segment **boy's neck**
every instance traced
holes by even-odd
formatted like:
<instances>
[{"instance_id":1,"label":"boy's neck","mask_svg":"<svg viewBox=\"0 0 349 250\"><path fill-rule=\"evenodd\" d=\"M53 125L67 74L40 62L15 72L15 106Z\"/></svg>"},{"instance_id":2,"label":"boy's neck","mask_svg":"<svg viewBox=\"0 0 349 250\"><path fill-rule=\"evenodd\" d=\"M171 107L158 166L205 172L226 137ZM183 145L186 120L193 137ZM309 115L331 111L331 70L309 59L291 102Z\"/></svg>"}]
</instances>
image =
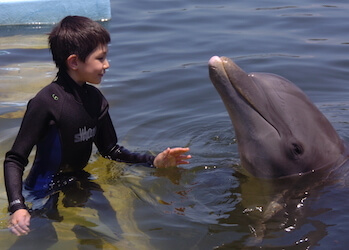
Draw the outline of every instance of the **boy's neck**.
<instances>
[{"instance_id":1,"label":"boy's neck","mask_svg":"<svg viewBox=\"0 0 349 250\"><path fill-rule=\"evenodd\" d=\"M66 72L74 81L74 82L80 86L82 86L87 82L84 82L80 81L78 76L75 71L71 70L68 69Z\"/></svg>"}]
</instances>

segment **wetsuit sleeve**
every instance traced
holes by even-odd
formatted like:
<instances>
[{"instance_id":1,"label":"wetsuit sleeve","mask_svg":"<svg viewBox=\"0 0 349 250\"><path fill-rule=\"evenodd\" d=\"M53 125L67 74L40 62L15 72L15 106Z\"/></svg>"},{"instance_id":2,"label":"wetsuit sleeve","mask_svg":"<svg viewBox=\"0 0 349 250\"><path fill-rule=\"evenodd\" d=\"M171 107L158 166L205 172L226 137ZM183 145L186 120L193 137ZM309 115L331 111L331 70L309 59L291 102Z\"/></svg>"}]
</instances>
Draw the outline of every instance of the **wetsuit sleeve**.
<instances>
[{"instance_id":1,"label":"wetsuit sleeve","mask_svg":"<svg viewBox=\"0 0 349 250\"><path fill-rule=\"evenodd\" d=\"M103 115L99 122L97 129L97 133L95 143L99 151L103 157L117 161L129 163L138 163L145 164L148 166L153 167L153 162L155 158L154 156L147 154L132 153L123 147L117 144L117 138L114 127L113 125L108 111L106 110Z\"/></svg>"},{"instance_id":2,"label":"wetsuit sleeve","mask_svg":"<svg viewBox=\"0 0 349 250\"><path fill-rule=\"evenodd\" d=\"M22 193L22 178L24 169L28 162L29 155L34 146L42 135L46 122L48 114L47 109L39 101L31 100L28 104L26 113L25 113L19 132L11 149L6 155L4 163L4 169L5 185L9 203L9 211L12 213L19 209L25 209L24 199Z\"/></svg>"}]
</instances>

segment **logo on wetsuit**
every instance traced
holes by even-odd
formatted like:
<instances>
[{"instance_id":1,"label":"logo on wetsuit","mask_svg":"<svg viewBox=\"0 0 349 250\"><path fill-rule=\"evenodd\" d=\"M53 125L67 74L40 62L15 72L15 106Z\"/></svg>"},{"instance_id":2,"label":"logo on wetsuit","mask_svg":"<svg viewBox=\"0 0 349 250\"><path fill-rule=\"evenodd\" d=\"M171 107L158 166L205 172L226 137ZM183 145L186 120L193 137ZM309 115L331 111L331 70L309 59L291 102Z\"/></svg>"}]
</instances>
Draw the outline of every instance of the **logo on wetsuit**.
<instances>
[{"instance_id":1,"label":"logo on wetsuit","mask_svg":"<svg viewBox=\"0 0 349 250\"><path fill-rule=\"evenodd\" d=\"M55 94L53 92L52 97L55 101L59 100L59 97Z\"/></svg>"},{"instance_id":2,"label":"logo on wetsuit","mask_svg":"<svg viewBox=\"0 0 349 250\"><path fill-rule=\"evenodd\" d=\"M79 128L79 133L74 135L74 142L76 143L80 142L87 141L95 136L96 132L96 127L87 129L86 127L82 127L84 128Z\"/></svg>"}]
</instances>

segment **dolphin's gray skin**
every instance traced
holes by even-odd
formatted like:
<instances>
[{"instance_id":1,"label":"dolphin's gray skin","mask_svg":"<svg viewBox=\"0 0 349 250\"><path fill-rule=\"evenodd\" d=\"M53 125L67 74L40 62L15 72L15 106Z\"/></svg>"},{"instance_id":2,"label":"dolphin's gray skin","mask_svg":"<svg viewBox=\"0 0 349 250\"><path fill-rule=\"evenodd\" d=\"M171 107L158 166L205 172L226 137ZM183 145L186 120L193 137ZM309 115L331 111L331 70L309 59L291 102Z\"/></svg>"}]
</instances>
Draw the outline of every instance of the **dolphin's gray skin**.
<instances>
[{"instance_id":1,"label":"dolphin's gray skin","mask_svg":"<svg viewBox=\"0 0 349 250\"><path fill-rule=\"evenodd\" d=\"M347 160L347 154L344 144L330 123L301 90L291 82L279 76L265 73L255 73L247 74L233 62L225 57L214 56L209 61L209 68L210 78L222 99L233 123L238 144L241 163L243 167L256 177L263 178L278 178L304 174L322 169L339 166Z\"/></svg>"}]
</instances>

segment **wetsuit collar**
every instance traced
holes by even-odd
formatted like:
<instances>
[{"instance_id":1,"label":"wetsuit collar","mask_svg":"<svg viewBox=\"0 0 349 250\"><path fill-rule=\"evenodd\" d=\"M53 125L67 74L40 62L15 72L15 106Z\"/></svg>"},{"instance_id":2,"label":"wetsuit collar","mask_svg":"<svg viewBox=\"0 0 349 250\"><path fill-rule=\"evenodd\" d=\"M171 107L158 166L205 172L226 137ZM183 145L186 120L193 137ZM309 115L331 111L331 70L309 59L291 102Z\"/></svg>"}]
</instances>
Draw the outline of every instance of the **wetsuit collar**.
<instances>
[{"instance_id":1,"label":"wetsuit collar","mask_svg":"<svg viewBox=\"0 0 349 250\"><path fill-rule=\"evenodd\" d=\"M65 89L73 95L78 102L82 103L85 101L87 92L86 83L85 83L81 86L74 81L69 75L67 72L63 71L59 71L57 74L57 83L61 84Z\"/></svg>"}]
</instances>

